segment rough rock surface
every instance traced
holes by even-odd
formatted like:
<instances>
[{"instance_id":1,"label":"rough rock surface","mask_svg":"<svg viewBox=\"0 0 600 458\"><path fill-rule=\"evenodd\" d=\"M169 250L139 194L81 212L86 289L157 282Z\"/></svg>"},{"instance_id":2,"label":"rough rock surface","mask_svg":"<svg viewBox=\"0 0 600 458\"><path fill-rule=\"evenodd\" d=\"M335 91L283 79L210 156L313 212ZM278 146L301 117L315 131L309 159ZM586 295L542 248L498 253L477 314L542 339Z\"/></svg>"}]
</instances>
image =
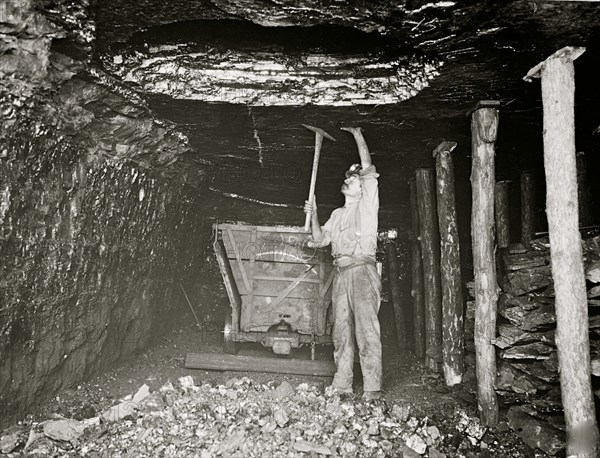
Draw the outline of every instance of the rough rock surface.
<instances>
[{"instance_id":1,"label":"rough rock surface","mask_svg":"<svg viewBox=\"0 0 600 458\"><path fill-rule=\"evenodd\" d=\"M0 252L3 262L0 280L0 352L10 355L0 365L0 402L5 420L20 413L39 398L105 367L116 359L130 355L166 324L167 311L162 307L172 296L178 278L198 267L189 240L199 241L207 227L200 220L205 179L203 160L195 158L195 172L178 166L192 155L185 140L167 123L155 121L138 94L89 64L94 50L94 26L87 1L17 0L0 4L0 218ZM522 73L558 47L598 35L593 18L599 18L594 5L568 5L564 2L424 2L339 2L257 1L117 1L97 2L98 34L108 42L128 39L141 28L184 20L236 19L267 27L324 25L350 27L412 45L411 49L432 52L453 64L427 89L425 98L406 106L425 119L436 119L445 112L464 118L465 100L470 104L478 98L502 98L504 109L519 111L523 105L509 89L519 86L519 99L523 93ZM249 137L262 163L262 146L253 110L247 109L254 136ZM388 140L390 126L415 129L403 117L387 116L384 139ZM420 141L432 135L427 131L411 134ZM106 61L119 65L120 50ZM577 64L594 61L589 52ZM528 93L540 101L537 85ZM504 149L519 153L526 145ZM395 160L388 162L389 168L400 168ZM587 94L578 80L578 94Z\"/></svg>"},{"instance_id":2,"label":"rough rock surface","mask_svg":"<svg viewBox=\"0 0 600 458\"><path fill-rule=\"evenodd\" d=\"M189 149L185 140L166 124L156 122L142 103L111 87L107 79L85 71L86 62L52 50L52 38L85 37L87 28L76 32L77 20L69 22L74 28L64 29L48 21L27 0L14 3L15 9L5 9L0 35L0 256L2 260L0 275L0 423L22 416L33 405L62 388L90 376L145 346L170 323L167 305L177 303L173 292L192 270L200 251L193 248L207 232L206 224L199 220L203 181L197 180L194 189L167 178L163 171ZM65 21L69 17L63 11L55 13ZM83 38L78 51L85 49Z\"/></svg>"},{"instance_id":3,"label":"rough rock surface","mask_svg":"<svg viewBox=\"0 0 600 458\"><path fill-rule=\"evenodd\" d=\"M530 449L502 423L496 428L486 428L478 421L472 395L444 389L442 378L426 370L410 355L390 354L384 377L387 381L383 400L367 402L361 399L358 378L355 395L336 396L325 388L331 380L318 377L239 372L191 371L183 367L183 356L189 351L197 351L200 339L204 350L217 352L221 349L220 329L209 332L190 323L191 313L182 316L183 330L176 327L140 358L73 388L62 391L16 428L0 432L0 439L17 454L25 452L29 456L133 456L158 455L159 448L164 456L215 456L222 449L222 456L330 456L481 457L542 457L547 455ZM269 354L271 350L249 346L241 352ZM47 427L71 440L52 439L45 433ZM327 358L331 353L319 348L318 358ZM118 413L119 418L106 420L106 412ZM309 350L296 357L309 358ZM215 294L225 300L225 292Z\"/></svg>"},{"instance_id":4,"label":"rough rock surface","mask_svg":"<svg viewBox=\"0 0 600 458\"><path fill-rule=\"evenodd\" d=\"M536 101L539 90L537 84L527 86L521 79L529 69L558 49L567 45L589 45L589 51L580 60L579 67L591 74L590 88L593 88L594 43L598 40L599 6L595 3L517 0L498 2L462 0L435 2L420 0L366 2L359 0L344 2L321 2L286 0L273 2L258 0L221 0L188 2L180 0L165 5L155 0L133 1L110 0L99 5L97 15L100 54L121 54L121 43L146 39L143 32L158 33L164 25L178 23L182 26L196 22L196 34L202 36L206 28L215 23L238 22L231 30L253 24L275 36L283 29L304 29L317 31L319 26L329 27L337 32L326 38L331 45L348 41L340 32L354 30L380 37L379 49L394 46L406 56L425 53L430 57L444 62L443 70L413 109L421 109L425 114L434 112L461 116L477 99L498 99L516 109L524 94ZM257 32L238 37L242 46L254 43ZM595 99L592 89L580 99ZM307 40L305 50L311 46ZM584 84L580 77L579 86Z\"/></svg>"},{"instance_id":5,"label":"rough rock surface","mask_svg":"<svg viewBox=\"0 0 600 458\"><path fill-rule=\"evenodd\" d=\"M428 81L438 74L437 65L424 59L378 59L360 55L350 56L339 56L315 53L306 55L296 62L284 62L285 55L271 52L251 53L231 51L221 52L211 49L205 52L187 51L183 45L175 52L171 46L165 46L150 50L146 55L136 51L131 60L120 55L112 57L112 62L107 62L107 67L113 68L117 74L123 75L124 81L135 83L143 92L167 95L175 98L213 102L223 102L256 106L301 105L305 104L336 106L392 104L405 100L415 95L428 85Z\"/></svg>"}]
</instances>

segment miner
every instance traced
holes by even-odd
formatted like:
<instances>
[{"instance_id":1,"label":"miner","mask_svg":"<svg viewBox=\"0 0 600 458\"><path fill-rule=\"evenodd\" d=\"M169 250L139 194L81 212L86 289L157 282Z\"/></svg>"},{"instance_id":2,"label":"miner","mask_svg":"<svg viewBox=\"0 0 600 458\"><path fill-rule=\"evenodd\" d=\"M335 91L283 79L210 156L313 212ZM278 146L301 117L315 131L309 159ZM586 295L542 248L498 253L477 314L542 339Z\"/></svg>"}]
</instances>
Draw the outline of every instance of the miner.
<instances>
[{"instance_id":1,"label":"miner","mask_svg":"<svg viewBox=\"0 0 600 458\"><path fill-rule=\"evenodd\" d=\"M353 369L356 341L363 378L363 397L367 399L379 399L381 395L382 363L382 353L378 313L380 305L381 282L376 267L376 257L379 201L377 173L371 161L370 153L360 127L340 128L352 134L357 145L361 164L354 164L346 172L341 191L345 199L345 205L334 210L326 224L319 226L316 202L305 201L304 211L311 215L312 240L308 245L312 247L323 247L330 244L333 258L334 272L332 296L333 318L333 341L336 370L330 390L339 393L352 393Z\"/></svg>"}]
</instances>

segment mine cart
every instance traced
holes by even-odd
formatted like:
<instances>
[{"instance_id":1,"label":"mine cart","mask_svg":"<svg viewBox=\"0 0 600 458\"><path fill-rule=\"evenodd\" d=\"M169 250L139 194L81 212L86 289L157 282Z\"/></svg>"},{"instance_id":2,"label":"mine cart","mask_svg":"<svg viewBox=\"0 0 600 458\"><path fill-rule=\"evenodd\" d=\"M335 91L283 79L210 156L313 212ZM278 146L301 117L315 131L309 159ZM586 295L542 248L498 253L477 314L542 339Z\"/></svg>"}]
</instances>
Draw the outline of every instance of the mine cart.
<instances>
[{"instance_id":1,"label":"mine cart","mask_svg":"<svg viewBox=\"0 0 600 458\"><path fill-rule=\"evenodd\" d=\"M333 276L332 259L328 249L308 248L307 243L309 234L302 227L260 226L233 224L214 224L215 235L214 248L230 302L231 310L226 316L224 327L224 349L226 353L235 354L237 342L256 342L273 349L275 354L289 355L292 349L309 343L313 359L316 344L331 344L331 327L328 312L330 307Z\"/></svg>"}]
</instances>

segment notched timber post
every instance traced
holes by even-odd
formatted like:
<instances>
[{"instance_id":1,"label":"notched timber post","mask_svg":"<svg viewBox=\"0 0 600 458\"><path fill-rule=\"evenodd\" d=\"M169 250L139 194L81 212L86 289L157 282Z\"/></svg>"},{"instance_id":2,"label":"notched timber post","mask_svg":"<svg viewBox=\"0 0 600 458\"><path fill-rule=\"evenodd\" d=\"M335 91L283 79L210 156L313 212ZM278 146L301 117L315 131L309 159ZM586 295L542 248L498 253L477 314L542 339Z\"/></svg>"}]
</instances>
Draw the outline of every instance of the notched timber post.
<instances>
[{"instance_id":1,"label":"notched timber post","mask_svg":"<svg viewBox=\"0 0 600 458\"><path fill-rule=\"evenodd\" d=\"M499 249L507 249L510 243L510 223L509 194L510 180L496 182L495 189L495 212L496 234L497 238L496 242Z\"/></svg>"},{"instance_id":2,"label":"notched timber post","mask_svg":"<svg viewBox=\"0 0 600 458\"><path fill-rule=\"evenodd\" d=\"M495 145L498 126L498 101L480 101L470 113L471 119L472 145L472 217L471 224L475 297L475 320L474 339L476 354L476 369L478 389L478 408L482 422L487 425L495 425L498 421L498 404L495 390L496 374L496 357L495 348L492 342L496 334L498 291L496 273L494 231Z\"/></svg>"},{"instance_id":3,"label":"notched timber post","mask_svg":"<svg viewBox=\"0 0 600 458\"><path fill-rule=\"evenodd\" d=\"M442 304L442 346L444 378L447 386L453 386L461 383L464 370L464 342L463 335L464 329L463 318L464 306L462 290L462 279L460 261L460 247L457 223L455 189L454 166L451 153L458 146L456 142L444 141L432 152L436 162L436 182L438 222L440 238L440 261Z\"/></svg>"},{"instance_id":4,"label":"notched timber post","mask_svg":"<svg viewBox=\"0 0 600 458\"><path fill-rule=\"evenodd\" d=\"M510 220L509 193L511 180L496 181L494 193L494 208L496 231L496 240L497 250L496 255L497 277L499 286L503 285L505 272L504 257L505 253L510 251Z\"/></svg>"},{"instance_id":5,"label":"notched timber post","mask_svg":"<svg viewBox=\"0 0 600 458\"><path fill-rule=\"evenodd\" d=\"M535 178L533 173L528 171L521 172L520 181L521 203L521 242L524 248L530 250L535 227Z\"/></svg>"},{"instance_id":6,"label":"notched timber post","mask_svg":"<svg viewBox=\"0 0 600 458\"><path fill-rule=\"evenodd\" d=\"M552 271L556 300L555 304L557 325L556 344L559 362L561 391L567 437L567 456L573 456L590 458L599 456L598 432L591 381L591 373L587 298L579 228L577 180L575 141L575 111L574 102L575 82L573 61L584 52L586 48L564 47L530 70L524 78L528 82L534 77L540 77L542 87L544 164L546 179L546 203L549 232Z\"/></svg>"},{"instance_id":7,"label":"notched timber post","mask_svg":"<svg viewBox=\"0 0 600 458\"><path fill-rule=\"evenodd\" d=\"M436 203L434 170L430 169L416 169L416 184L420 231L419 230L422 254L424 281L425 322L426 364L429 369L438 371L443 358L441 349L442 339L442 316L440 274L440 245Z\"/></svg>"},{"instance_id":8,"label":"notched timber post","mask_svg":"<svg viewBox=\"0 0 600 458\"><path fill-rule=\"evenodd\" d=\"M422 360L425 355L425 311L423 285L423 274L422 253L420 241L419 219L416 186L416 182L412 179L409 184L410 190L411 225L413 234L412 243L411 295L413 299L413 326L415 354L417 358Z\"/></svg>"},{"instance_id":9,"label":"notched timber post","mask_svg":"<svg viewBox=\"0 0 600 458\"><path fill-rule=\"evenodd\" d=\"M402 303L402 297L399 279L399 272L396 243L390 240L385 243L386 257L386 262L389 282L393 305L396 328L397 341L400 349L404 349L408 346L407 331L407 322Z\"/></svg>"}]
</instances>

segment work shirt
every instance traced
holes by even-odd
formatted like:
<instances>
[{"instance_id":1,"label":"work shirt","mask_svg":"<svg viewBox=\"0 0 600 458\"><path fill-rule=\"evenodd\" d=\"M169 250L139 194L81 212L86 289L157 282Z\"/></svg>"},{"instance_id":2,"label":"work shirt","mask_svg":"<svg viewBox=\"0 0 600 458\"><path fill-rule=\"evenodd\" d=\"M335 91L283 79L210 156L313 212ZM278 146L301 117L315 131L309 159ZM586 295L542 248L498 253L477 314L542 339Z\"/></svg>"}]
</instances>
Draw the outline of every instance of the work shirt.
<instances>
[{"instance_id":1,"label":"work shirt","mask_svg":"<svg viewBox=\"0 0 600 458\"><path fill-rule=\"evenodd\" d=\"M372 165L360 171L360 178L362 182L362 192L360 197L354 201L334 210L329 219L322 228L322 241L317 243L320 247L331 244L332 256L336 258L343 256L370 256L374 261L377 245L378 212L379 206L378 183L375 166Z\"/></svg>"}]
</instances>

